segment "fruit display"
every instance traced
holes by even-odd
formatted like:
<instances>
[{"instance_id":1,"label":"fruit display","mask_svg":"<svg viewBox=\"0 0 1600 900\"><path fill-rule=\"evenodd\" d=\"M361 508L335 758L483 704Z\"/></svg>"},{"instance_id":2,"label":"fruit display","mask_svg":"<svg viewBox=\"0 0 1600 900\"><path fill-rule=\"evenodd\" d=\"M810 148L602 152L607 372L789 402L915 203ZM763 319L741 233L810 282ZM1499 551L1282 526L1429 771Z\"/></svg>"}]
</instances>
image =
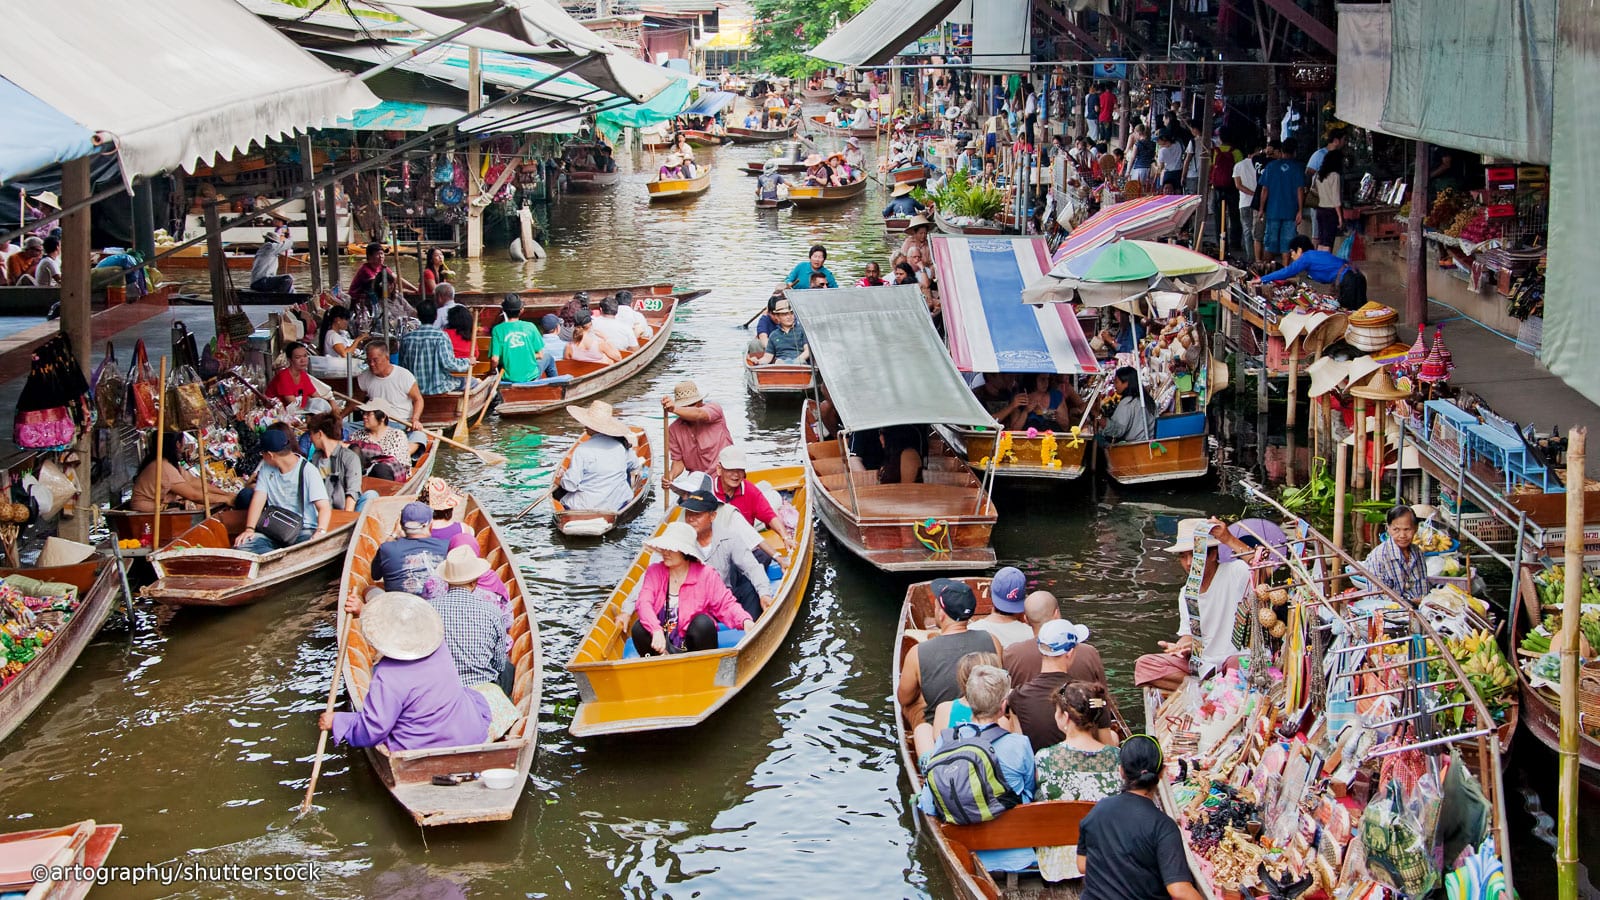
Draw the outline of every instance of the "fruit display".
<instances>
[{"instance_id":1,"label":"fruit display","mask_svg":"<svg viewBox=\"0 0 1600 900\"><path fill-rule=\"evenodd\" d=\"M1565 568L1561 565L1552 565L1534 577L1539 600L1542 606L1558 609L1564 604ZM1583 578L1582 589L1580 601L1582 605L1600 604L1600 581L1592 574L1585 571Z\"/></svg>"},{"instance_id":2,"label":"fruit display","mask_svg":"<svg viewBox=\"0 0 1600 900\"><path fill-rule=\"evenodd\" d=\"M1455 549L1455 543L1450 537L1440 530L1429 525L1425 525L1418 529L1413 542L1417 548L1425 553L1444 553Z\"/></svg>"},{"instance_id":3,"label":"fruit display","mask_svg":"<svg viewBox=\"0 0 1600 900\"><path fill-rule=\"evenodd\" d=\"M1473 204L1469 194L1453 188L1446 188L1439 193L1424 220L1425 228L1436 231L1442 231L1453 225L1464 210L1468 209Z\"/></svg>"},{"instance_id":4,"label":"fruit display","mask_svg":"<svg viewBox=\"0 0 1600 900\"><path fill-rule=\"evenodd\" d=\"M1480 243L1502 236L1501 228L1499 224L1489 219L1485 208L1463 210L1446 233L1458 237L1464 242L1472 244Z\"/></svg>"},{"instance_id":5,"label":"fruit display","mask_svg":"<svg viewBox=\"0 0 1600 900\"><path fill-rule=\"evenodd\" d=\"M1497 716L1509 706L1517 685L1515 671L1503 655L1492 632L1485 629L1478 629L1458 638L1447 638L1445 642L1448 650L1492 714ZM1447 668L1439 661L1430 665L1435 681L1446 676Z\"/></svg>"}]
</instances>

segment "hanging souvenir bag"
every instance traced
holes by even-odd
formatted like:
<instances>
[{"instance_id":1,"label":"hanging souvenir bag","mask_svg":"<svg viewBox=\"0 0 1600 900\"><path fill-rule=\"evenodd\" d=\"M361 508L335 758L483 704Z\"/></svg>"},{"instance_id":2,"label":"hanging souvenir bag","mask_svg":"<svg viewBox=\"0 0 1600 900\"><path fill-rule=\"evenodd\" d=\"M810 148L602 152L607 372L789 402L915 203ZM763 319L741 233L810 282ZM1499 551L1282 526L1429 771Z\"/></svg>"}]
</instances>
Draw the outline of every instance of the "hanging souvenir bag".
<instances>
[{"instance_id":1,"label":"hanging souvenir bag","mask_svg":"<svg viewBox=\"0 0 1600 900\"><path fill-rule=\"evenodd\" d=\"M1390 754L1384 758L1378 789L1363 814L1360 831L1365 850L1369 874L1374 880L1388 885L1404 895L1415 897L1427 896L1436 884L1439 872L1431 851L1432 829L1418 814L1417 806L1409 800L1417 792L1420 779L1420 752L1409 750Z\"/></svg>"},{"instance_id":2,"label":"hanging souvenir bag","mask_svg":"<svg viewBox=\"0 0 1600 900\"><path fill-rule=\"evenodd\" d=\"M93 394L99 423L108 428L114 428L120 425L125 418L125 408L127 383L120 371L113 345L109 340L106 344L104 358L95 371L91 380Z\"/></svg>"},{"instance_id":3,"label":"hanging souvenir bag","mask_svg":"<svg viewBox=\"0 0 1600 900\"><path fill-rule=\"evenodd\" d=\"M211 414L204 391L204 384L195 369L187 365L180 365L172 371L169 377L168 396L169 416L167 426L169 430L191 431L211 424Z\"/></svg>"},{"instance_id":4,"label":"hanging souvenir bag","mask_svg":"<svg viewBox=\"0 0 1600 900\"><path fill-rule=\"evenodd\" d=\"M86 425L93 421L88 406L82 402L88 393L88 385L65 338L58 333L33 352L29 375L18 401L14 427L14 442L24 449L50 449L67 447L73 443L80 419Z\"/></svg>"},{"instance_id":5,"label":"hanging souvenir bag","mask_svg":"<svg viewBox=\"0 0 1600 900\"><path fill-rule=\"evenodd\" d=\"M135 427L143 429L156 427L158 423L159 388L157 378L149 363L147 350L141 338L135 345L133 361L130 367L128 378L131 393Z\"/></svg>"},{"instance_id":6,"label":"hanging souvenir bag","mask_svg":"<svg viewBox=\"0 0 1600 900\"><path fill-rule=\"evenodd\" d=\"M174 368L186 366L198 370L200 361L195 338L182 320L178 320L173 323L172 330L172 364Z\"/></svg>"}]
</instances>

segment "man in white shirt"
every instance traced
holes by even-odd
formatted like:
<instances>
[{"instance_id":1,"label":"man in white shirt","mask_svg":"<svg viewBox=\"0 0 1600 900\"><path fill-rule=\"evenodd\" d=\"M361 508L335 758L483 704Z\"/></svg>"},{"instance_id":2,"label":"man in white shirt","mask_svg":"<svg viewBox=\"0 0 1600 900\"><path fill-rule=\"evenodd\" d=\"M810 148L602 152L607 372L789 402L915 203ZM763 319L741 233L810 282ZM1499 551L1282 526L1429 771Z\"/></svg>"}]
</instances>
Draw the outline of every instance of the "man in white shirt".
<instances>
[{"instance_id":1,"label":"man in white shirt","mask_svg":"<svg viewBox=\"0 0 1600 900\"><path fill-rule=\"evenodd\" d=\"M1233 183L1238 193L1239 215L1243 232L1247 237L1247 242L1251 250L1250 257L1251 262L1261 259L1264 232L1258 228L1265 225L1258 212L1253 206L1257 185L1257 171L1253 157L1247 153L1233 168L1232 174Z\"/></svg>"},{"instance_id":2,"label":"man in white shirt","mask_svg":"<svg viewBox=\"0 0 1600 900\"><path fill-rule=\"evenodd\" d=\"M631 291L622 290L617 292L616 299L618 305L616 318L627 325L641 344L647 342L653 334L653 330L645 316L632 306L634 299Z\"/></svg>"},{"instance_id":3,"label":"man in white shirt","mask_svg":"<svg viewBox=\"0 0 1600 900\"><path fill-rule=\"evenodd\" d=\"M60 239L53 234L44 238L43 243L43 254L35 267L33 274L33 283L39 286L46 287L58 285L61 281L60 248Z\"/></svg>"},{"instance_id":4,"label":"man in white shirt","mask_svg":"<svg viewBox=\"0 0 1600 900\"><path fill-rule=\"evenodd\" d=\"M615 296L610 296L602 299L593 321L594 328L603 338L619 351L630 351L638 348L639 342L631 326L618 318L619 305Z\"/></svg>"},{"instance_id":5,"label":"man in white shirt","mask_svg":"<svg viewBox=\"0 0 1600 900\"><path fill-rule=\"evenodd\" d=\"M1174 691L1193 670L1202 675L1232 667L1243 650L1232 641L1240 606L1250 591L1251 573L1248 557L1255 551L1229 531L1218 519L1181 519L1175 543L1168 547L1190 578L1179 597L1179 625L1176 642L1158 642L1163 652L1138 657L1135 666L1135 685ZM1205 557L1197 581L1194 554L1197 534L1202 535ZM1222 563L1217 552L1218 544L1226 545L1236 553L1234 558Z\"/></svg>"},{"instance_id":6,"label":"man in white shirt","mask_svg":"<svg viewBox=\"0 0 1600 900\"><path fill-rule=\"evenodd\" d=\"M365 351L368 371L357 376L356 381L369 400L383 404L386 412L395 425L410 428L422 420L423 398L415 378L408 370L394 364L390 358L390 348L383 338L374 338L366 344ZM419 431L412 431L408 437L414 443L425 443L426 435ZM343 411L340 415L348 415L354 404Z\"/></svg>"},{"instance_id":7,"label":"man in white shirt","mask_svg":"<svg viewBox=\"0 0 1600 900\"><path fill-rule=\"evenodd\" d=\"M278 274L280 257L290 256L293 243L289 240L287 226L280 226L264 234L262 243L256 254L252 264L250 290L269 293L288 293L294 290L294 276Z\"/></svg>"},{"instance_id":8,"label":"man in white shirt","mask_svg":"<svg viewBox=\"0 0 1600 900\"><path fill-rule=\"evenodd\" d=\"M459 305L456 301L454 285L441 281L435 287L433 298L438 311L433 322L423 324L430 324L442 330L447 324L449 311Z\"/></svg>"}]
</instances>

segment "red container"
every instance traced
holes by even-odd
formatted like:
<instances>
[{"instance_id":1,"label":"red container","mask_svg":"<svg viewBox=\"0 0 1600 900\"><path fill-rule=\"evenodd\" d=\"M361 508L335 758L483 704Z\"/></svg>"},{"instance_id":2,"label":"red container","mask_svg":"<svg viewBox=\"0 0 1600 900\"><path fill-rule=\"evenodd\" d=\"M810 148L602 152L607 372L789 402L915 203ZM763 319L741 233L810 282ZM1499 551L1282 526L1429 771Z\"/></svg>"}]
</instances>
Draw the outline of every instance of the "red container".
<instances>
[{"instance_id":1,"label":"red container","mask_svg":"<svg viewBox=\"0 0 1600 900\"><path fill-rule=\"evenodd\" d=\"M1516 213L1515 204L1494 204L1486 207L1485 212L1487 218L1503 218L1514 217Z\"/></svg>"},{"instance_id":2,"label":"red container","mask_svg":"<svg viewBox=\"0 0 1600 900\"><path fill-rule=\"evenodd\" d=\"M1486 182L1491 185L1507 182L1515 182L1517 171L1515 167L1504 167L1497 166L1485 168Z\"/></svg>"}]
</instances>

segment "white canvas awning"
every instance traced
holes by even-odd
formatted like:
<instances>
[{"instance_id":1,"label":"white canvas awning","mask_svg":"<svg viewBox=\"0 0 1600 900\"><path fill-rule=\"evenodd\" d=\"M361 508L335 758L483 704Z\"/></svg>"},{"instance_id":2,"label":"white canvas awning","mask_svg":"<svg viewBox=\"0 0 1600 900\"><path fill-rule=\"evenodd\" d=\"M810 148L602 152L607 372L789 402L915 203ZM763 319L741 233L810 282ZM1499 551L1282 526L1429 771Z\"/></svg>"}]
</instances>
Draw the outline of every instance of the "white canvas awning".
<instances>
[{"instance_id":1,"label":"white canvas awning","mask_svg":"<svg viewBox=\"0 0 1600 900\"><path fill-rule=\"evenodd\" d=\"M787 292L842 422L855 431L905 424L941 424L998 427L965 382L934 329L927 306L917 285L867 288L792 290Z\"/></svg>"},{"instance_id":2,"label":"white canvas awning","mask_svg":"<svg viewBox=\"0 0 1600 900\"><path fill-rule=\"evenodd\" d=\"M350 74L327 67L232 0L151 0L133 5L108 5L102 0L51 0L41 3L7 4L7 27L0 31L0 75L94 132L99 143L115 142L125 179L190 165L247 148L251 143L315 126L334 126L338 118L378 104L380 100Z\"/></svg>"},{"instance_id":3,"label":"white canvas awning","mask_svg":"<svg viewBox=\"0 0 1600 900\"><path fill-rule=\"evenodd\" d=\"M808 52L814 58L850 66L871 66L882 65L941 22L960 4L961 0L877 0Z\"/></svg>"}]
</instances>

